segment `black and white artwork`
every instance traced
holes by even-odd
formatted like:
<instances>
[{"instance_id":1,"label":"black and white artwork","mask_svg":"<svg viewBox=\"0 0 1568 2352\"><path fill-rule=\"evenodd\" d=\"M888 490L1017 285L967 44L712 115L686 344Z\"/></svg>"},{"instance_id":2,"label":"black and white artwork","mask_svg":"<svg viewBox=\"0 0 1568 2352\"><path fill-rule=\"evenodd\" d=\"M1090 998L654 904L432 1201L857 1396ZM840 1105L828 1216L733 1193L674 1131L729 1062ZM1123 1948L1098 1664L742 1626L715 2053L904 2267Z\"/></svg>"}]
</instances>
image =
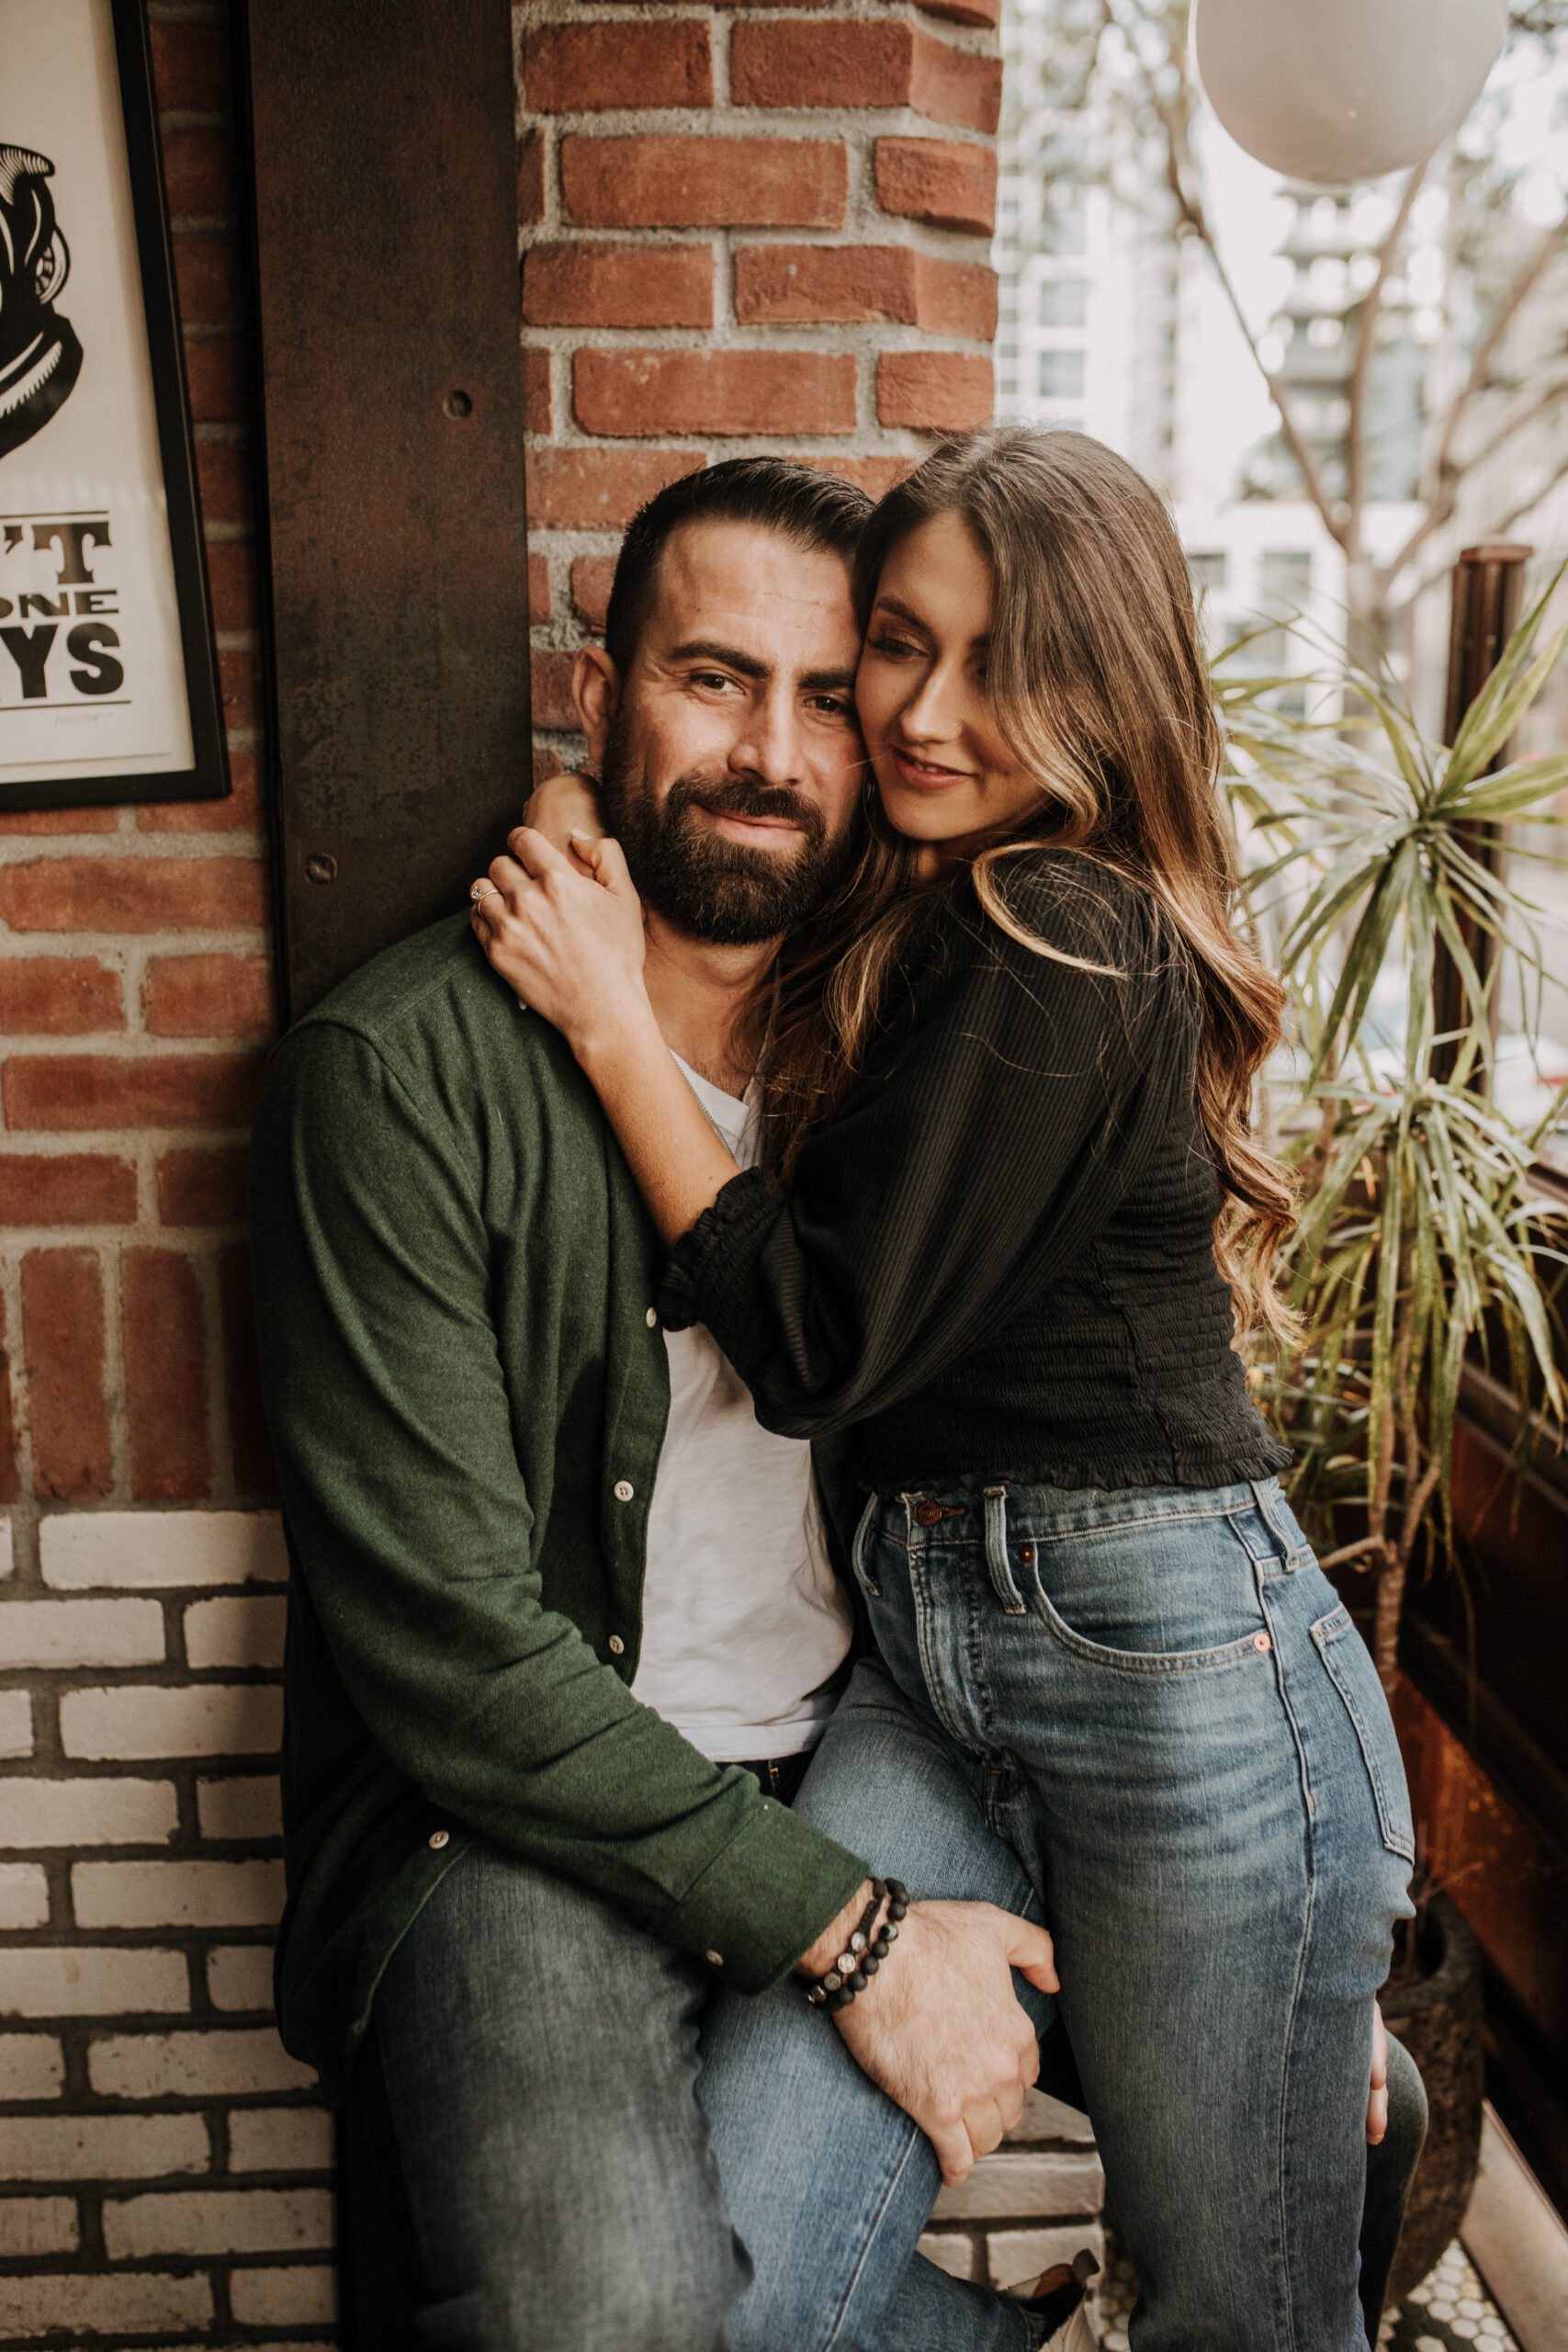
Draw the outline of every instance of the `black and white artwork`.
<instances>
[{"instance_id":1,"label":"black and white artwork","mask_svg":"<svg viewBox=\"0 0 1568 2352\"><path fill-rule=\"evenodd\" d=\"M207 797L226 789L197 518L140 0L0 0L0 808L101 800Z\"/></svg>"},{"instance_id":2,"label":"black and white artwork","mask_svg":"<svg viewBox=\"0 0 1568 2352\"><path fill-rule=\"evenodd\" d=\"M75 385L82 365L82 349L69 321L54 309L69 273L69 249L56 220L49 183L55 170L51 159L28 149L0 144L0 457L29 439L57 413Z\"/></svg>"}]
</instances>

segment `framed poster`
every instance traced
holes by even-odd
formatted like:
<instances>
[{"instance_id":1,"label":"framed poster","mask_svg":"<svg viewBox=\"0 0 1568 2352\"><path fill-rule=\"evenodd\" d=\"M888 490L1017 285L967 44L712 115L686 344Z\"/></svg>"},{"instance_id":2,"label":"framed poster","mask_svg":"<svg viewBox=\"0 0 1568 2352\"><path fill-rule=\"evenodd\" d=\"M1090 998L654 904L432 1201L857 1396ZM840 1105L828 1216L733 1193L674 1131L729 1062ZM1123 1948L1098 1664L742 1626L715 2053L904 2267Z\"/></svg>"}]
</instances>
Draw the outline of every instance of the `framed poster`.
<instances>
[{"instance_id":1,"label":"framed poster","mask_svg":"<svg viewBox=\"0 0 1568 2352\"><path fill-rule=\"evenodd\" d=\"M230 791L142 0L0 0L0 810L222 797Z\"/></svg>"}]
</instances>

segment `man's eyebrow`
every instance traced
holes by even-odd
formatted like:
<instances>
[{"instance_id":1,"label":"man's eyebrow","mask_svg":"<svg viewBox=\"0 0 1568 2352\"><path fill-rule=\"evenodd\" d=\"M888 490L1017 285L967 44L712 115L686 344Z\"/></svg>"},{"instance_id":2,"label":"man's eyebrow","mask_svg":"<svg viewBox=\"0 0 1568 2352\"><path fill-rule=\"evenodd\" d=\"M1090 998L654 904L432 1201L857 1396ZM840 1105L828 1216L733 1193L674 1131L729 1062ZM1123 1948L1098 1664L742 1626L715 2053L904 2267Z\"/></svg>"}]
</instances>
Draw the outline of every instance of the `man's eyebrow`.
<instances>
[{"instance_id":1,"label":"man's eyebrow","mask_svg":"<svg viewBox=\"0 0 1568 2352\"><path fill-rule=\"evenodd\" d=\"M667 659L672 662L701 660L719 663L749 677L761 679L771 674L771 665L753 655L713 640L695 639L685 641L672 649Z\"/></svg>"},{"instance_id":2,"label":"man's eyebrow","mask_svg":"<svg viewBox=\"0 0 1568 2352\"><path fill-rule=\"evenodd\" d=\"M931 634L929 624L918 612L896 596L879 591L875 600L875 606L894 614L928 635ZM971 642L977 647L987 647L991 640L989 631L977 635Z\"/></svg>"},{"instance_id":3,"label":"man's eyebrow","mask_svg":"<svg viewBox=\"0 0 1568 2352\"><path fill-rule=\"evenodd\" d=\"M752 679L764 680L773 674L773 667L757 657L713 640L686 640L674 648L667 658L671 662L697 660L719 663ZM840 690L852 686L856 673L852 665L812 670L802 674L797 684L807 691Z\"/></svg>"}]
</instances>

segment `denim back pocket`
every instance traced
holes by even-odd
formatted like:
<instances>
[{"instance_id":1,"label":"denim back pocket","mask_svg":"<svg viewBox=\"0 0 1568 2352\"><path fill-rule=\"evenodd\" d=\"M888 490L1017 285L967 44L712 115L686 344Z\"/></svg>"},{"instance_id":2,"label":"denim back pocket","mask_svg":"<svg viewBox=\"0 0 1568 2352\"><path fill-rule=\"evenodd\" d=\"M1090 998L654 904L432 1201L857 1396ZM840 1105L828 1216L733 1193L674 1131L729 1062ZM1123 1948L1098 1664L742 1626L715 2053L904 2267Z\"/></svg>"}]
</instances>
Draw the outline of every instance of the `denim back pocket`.
<instances>
[{"instance_id":1,"label":"denim back pocket","mask_svg":"<svg viewBox=\"0 0 1568 2352\"><path fill-rule=\"evenodd\" d=\"M1387 1702L1371 1656L1342 1605L1311 1627L1312 1638L1351 1719L1371 1782L1384 1847L1406 1861L1415 1860L1415 1837L1406 1781Z\"/></svg>"}]
</instances>

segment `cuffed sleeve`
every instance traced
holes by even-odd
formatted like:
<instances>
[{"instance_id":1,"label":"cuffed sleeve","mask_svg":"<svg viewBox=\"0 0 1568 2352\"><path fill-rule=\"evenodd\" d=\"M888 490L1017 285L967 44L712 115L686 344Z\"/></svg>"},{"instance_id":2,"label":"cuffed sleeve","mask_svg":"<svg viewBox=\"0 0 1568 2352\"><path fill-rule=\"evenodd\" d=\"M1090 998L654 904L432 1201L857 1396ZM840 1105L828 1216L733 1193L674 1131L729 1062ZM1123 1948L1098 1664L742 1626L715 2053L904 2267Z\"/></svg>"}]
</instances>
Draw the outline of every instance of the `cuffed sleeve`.
<instances>
[{"instance_id":1,"label":"cuffed sleeve","mask_svg":"<svg viewBox=\"0 0 1568 2352\"><path fill-rule=\"evenodd\" d=\"M537 1558L550 1493L530 1493L518 1455L517 1424L568 1409L547 1394L548 1366L540 1363L538 1397L518 1393L518 1366L503 1360L492 1311L499 1236L481 1199L481 1138L428 1091L416 1095L370 1040L329 1021L313 1022L279 1048L257 1130L253 1186L262 1366L290 1541L310 1608L301 1634L323 1644L333 1673L384 1763L354 1764L350 1724L331 1721L334 1692L324 1660L312 1689L306 1643L290 1670L295 1815L326 1812L364 1772L389 1768L444 1816L604 1894L660 1936L700 1956L719 1950L728 1980L751 1988L770 1982L809 1945L866 1873L862 1860L765 1799L750 1774L714 1765L637 1699L563 1606L547 1606ZM605 1572L583 1536L576 1582L603 1591ZM574 1583L570 1558L554 1569L558 1595ZM548 1237L541 1237L541 1283L549 1278ZM309 1836L293 1850L310 1866Z\"/></svg>"}]
</instances>

